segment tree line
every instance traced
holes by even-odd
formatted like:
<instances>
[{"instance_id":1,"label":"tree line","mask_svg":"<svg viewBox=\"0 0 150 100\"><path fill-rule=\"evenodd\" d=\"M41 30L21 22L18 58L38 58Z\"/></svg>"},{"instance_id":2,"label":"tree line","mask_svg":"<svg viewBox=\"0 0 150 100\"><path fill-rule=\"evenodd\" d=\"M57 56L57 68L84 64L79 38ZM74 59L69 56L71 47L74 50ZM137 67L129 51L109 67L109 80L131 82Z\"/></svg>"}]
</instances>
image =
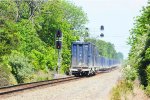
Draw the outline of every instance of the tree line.
<instances>
[{"instance_id":1,"label":"tree line","mask_svg":"<svg viewBox=\"0 0 150 100\"><path fill-rule=\"evenodd\" d=\"M130 46L131 44L131 49L129 55L128 62L131 66L137 70L138 74L140 80L142 85L144 85L144 86L149 92L150 94L150 0L148 0L147 6L142 8L141 13L141 15L136 17L135 16L135 21L134 26L130 31L130 36L128 42Z\"/></svg>"},{"instance_id":2,"label":"tree line","mask_svg":"<svg viewBox=\"0 0 150 100\"><path fill-rule=\"evenodd\" d=\"M86 38L85 41L90 42L94 44L96 45L94 46L96 46L98 50L100 55L107 58L119 60L121 62L123 59L124 58L122 53L121 52L117 52L115 49L115 48L114 44L110 43L111 42L106 42L102 40L94 38Z\"/></svg>"}]
</instances>

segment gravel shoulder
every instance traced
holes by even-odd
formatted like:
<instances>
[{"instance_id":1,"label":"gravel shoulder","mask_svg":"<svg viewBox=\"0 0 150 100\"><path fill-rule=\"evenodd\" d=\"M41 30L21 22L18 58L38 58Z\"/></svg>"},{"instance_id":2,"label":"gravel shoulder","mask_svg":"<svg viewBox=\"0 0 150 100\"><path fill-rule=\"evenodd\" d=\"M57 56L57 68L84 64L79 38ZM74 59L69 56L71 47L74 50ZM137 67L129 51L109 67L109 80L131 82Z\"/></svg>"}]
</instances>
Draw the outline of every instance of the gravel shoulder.
<instances>
[{"instance_id":1,"label":"gravel shoulder","mask_svg":"<svg viewBox=\"0 0 150 100\"><path fill-rule=\"evenodd\" d=\"M112 71L108 73L105 73L91 77L66 83L65 83L58 85L41 89L37 89L32 91L26 92L23 93L18 95L3 99L4 100L108 100L110 99L109 96L111 90L115 85L117 82L118 78L120 78L121 74L121 73L119 69Z\"/></svg>"}]
</instances>

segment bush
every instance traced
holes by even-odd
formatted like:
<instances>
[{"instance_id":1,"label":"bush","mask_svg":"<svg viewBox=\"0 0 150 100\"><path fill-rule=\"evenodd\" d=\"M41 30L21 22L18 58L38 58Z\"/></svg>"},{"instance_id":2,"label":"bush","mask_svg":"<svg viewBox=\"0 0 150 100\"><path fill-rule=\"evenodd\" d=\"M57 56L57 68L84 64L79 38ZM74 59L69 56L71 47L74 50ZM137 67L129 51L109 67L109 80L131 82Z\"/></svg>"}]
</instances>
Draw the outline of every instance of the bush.
<instances>
[{"instance_id":1,"label":"bush","mask_svg":"<svg viewBox=\"0 0 150 100\"><path fill-rule=\"evenodd\" d=\"M15 78L12 74L11 71L11 67L7 64L2 64L1 62L0 67L0 87L5 86L12 85L16 85L17 83L16 79Z\"/></svg>"},{"instance_id":2,"label":"bush","mask_svg":"<svg viewBox=\"0 0 150 100\"><path fill-rule=\"evenodd\" d=\"M12 51L12 52L8 59L9 63L12 68L12 73L15 77L18 83L25 83L25 80L30 80L31 77L32 79L32 73L34 72L33 67L30 63L28 58L26 57L22 54L16 51Z\"/></svg>"},{"instance_id":3,"label":"bush","mask_svg":"<svg viewBox=\"0 0 150 100\"><path fill-rule=\"evenodd\" d=\"M150 65L148 65L146 69L147 79L149 86L150 84Z\"/></svg>"},{"instance_id":4,"label":"bush","mask_svg":"<svg viewBox=\"0 0 150 100\"><path fill-rule=\"evenodd\" d=\"M54 53L54 49L49 49L44 51L46 52L44 53L40 52L36 50L32 50L30 54L29 55L30 60L31 58L31 62L34 67L34 68L36 71L40 70L44 70L48 72L50 70L48 69L53 70L55 65L57 64L56 55Z\"/></svg>"},{"instance_id":5,"label":"bush","mask_svg":"<svg viewBox=\"0 0 150 100\"><path fill-rule=\"evenodd\" d=\"M145 89L146 94L150 97L150 86L149 84L146 88L146 91Z\"/></svg>"},{"instance_id":6,"label":"bush","mask_svg":"<svg viewBox=\"0 0 150 100\"><path fill-rule=\"evenodd\" d=\"M136 68L134 68L129 65L127 65L127 66L123 68L123 78L126 80L130 81L134 81L137 77L137 71L134 69Z\"/></svg>"}]
</instances>

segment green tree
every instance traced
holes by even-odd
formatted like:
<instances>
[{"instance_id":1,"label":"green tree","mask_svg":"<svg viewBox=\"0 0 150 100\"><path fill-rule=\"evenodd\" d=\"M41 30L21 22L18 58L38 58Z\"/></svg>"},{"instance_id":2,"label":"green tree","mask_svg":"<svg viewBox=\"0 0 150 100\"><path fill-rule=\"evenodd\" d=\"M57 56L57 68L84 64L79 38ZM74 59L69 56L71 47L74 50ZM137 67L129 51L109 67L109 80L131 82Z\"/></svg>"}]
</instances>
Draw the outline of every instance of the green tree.
<instances>
[{"instance_id":1,"label":"green tree","mask_svg":"<svg viewBox=\"0 0 150 100\"><path fill-rule=\"evenodd\" d=\"M114 45L108 42L105 42L105 41L93 38L88 38L84 41L89 42L91 42L96 45L96 46L98 50L100 55L105 57L117 59L121 61L123 60L123 54L120 52L117 53L115 49Z\"/></svg>"},{"instance_id":2,"label":"green tree","mask_svg":"<svg viewBox=\"0 0 150 100\"><path fill-rule=\"evenodd\" d=\"M149 58L149 52L150 40L149 35L150 37L150 25L149 27L150 19L150 6L149 8L150 1L148 1L148 5L141 10L141 15L136 17L134 26L131 31L130 34L131 36L129 38L129 43L131 46L132 47L129 54L129 61L131 66L136 68L139 74L140 79L142 84L145 86L149 85L148 80L150 76L149 75L149 71L145 71L150 69L148 67L150 63Z\"/></svg>"},{"instance_id":3,"label":"green tree","mask_svg":"<svg viewBox=\"0 0 150 100\"><path fill-rule=\"evenodd\" d=\"M68 33L70 37L78 36L83 33L82 32L81 30L84 25L87 21L87 17L85 13L84 13L82 9L69 2L62 0L64 1L54 0L50 0L52 1L45 2L42 4L41 11L41 17L40 15L37 19L38 23L36 26L37 26L38 33L42 40L46 43L52 46L54 46L55 42L54 42L56 30L61 29L63 33L64 37L64 39L67 38L68 34L67 36ZM78 34L79 33L81 34Z\"/></svg>"},{"instance_id":4,"label":"green tree","mask_svg":"<svg viewBox=\"0 0 150 100\"><path fill-rule=\"evenodd\" d=\"M117 59L121 61L125 58L124 57L122 53L120 52L118 52L116 56Z\"/></svg>"},{"instance_id":5,"label":"green tree","mask_svg":"<svg viewBox=\"0 0 150 100\"><path fill-rule=\"evenodd\" d=\"M40 35L41 40L45 42L48 45L50 45L50 47L54 48L55 44L55 35L57 30L59 29L62 31L63 35L63 40L62 57L62 64L63 70L68 70L71 60L68 58L71 58L71 43L72 41L76 41L79 37L80 34L83 34L82 27L83 29L84 25L87 21L87 17L85 13L84 13L82 9L67 1L52 0L43 3L41 9L41 16L40 16L36 19L38 23L37 22L36 27L39 37Z\"/></svg>"},{"instance_id":6,"label":"green tree","mask_svg":"<svg viewBox=\"0 0 150 100\"><path fill-rule=\"evenodd\" d=\"M57 67L57 53L55 50L55 34L58 29L62 30L63 34L62 59L63 57L62 64L62 72L68 71L71 60L70 61L71 55L71 42L79 39L80 35L84 34L85 30L85 26L84 25L87 21L87 17L81 8L68 1L64 0L27 0L4 0L0 2L0 28L1 26L0 33L0 65L7 65L11 67L10 73L14 75L18 83L27 82L27 80L31 80L35 77L30 76L29 73L35 74L39 72L46 74L53 70ZM46 77L41 79L47 79Z\"/></svg>"},{"instance_id":7,"label":"green tree","mask_svg":"<svg viewBox=\"0 0 150 100\"><path fill-rule=\"evenodd\" d=\"M2 56L7 55L5 54L10 54L11 52L11 50L13 50L17 48L19 44L20 40L20 38L16 30L15 29L15 16L16 18L15 14L17 10L15 6L16 6L14 2L10 0L4 0L6 1L1 1L0 4L0 28L1 26L0 33L0 63L2 60Z\"/></svg>"}]
</instances>

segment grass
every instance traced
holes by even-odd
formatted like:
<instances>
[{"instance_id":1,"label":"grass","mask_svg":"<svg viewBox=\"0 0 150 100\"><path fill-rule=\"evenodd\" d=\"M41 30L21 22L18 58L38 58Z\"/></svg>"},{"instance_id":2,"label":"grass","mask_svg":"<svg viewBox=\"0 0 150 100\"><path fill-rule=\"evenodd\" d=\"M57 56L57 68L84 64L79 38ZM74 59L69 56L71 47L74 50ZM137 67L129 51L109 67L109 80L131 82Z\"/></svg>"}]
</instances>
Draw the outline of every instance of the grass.
<instances>
[{"instance_id":1,"label":"grass","mask_svg":"<svg viewBox=\"0 0 150 100\"><path fill-rule=\"evenodd\" d=\"M33 79L29 79L30 82L42 81L47 80L51 80L53 78L52 73L54 72L48 71L50 72L45 72L41 70L33 74Z\"/></svg>"},{"instance_id":2,"label":"grass","mask_svg":"<svg viewBox=\"0 0 150 100\"><path fill-rule=\"evenodd\" d=\"M122 100L122 98L125 100L127 99L126 95L127 97L127 93L128 95L131 91L132 93L133 87L133 82L126 80L120 80L117 85L117 86L112 89L112 91L111 100Z\"/></svg>"}]
</instances>

